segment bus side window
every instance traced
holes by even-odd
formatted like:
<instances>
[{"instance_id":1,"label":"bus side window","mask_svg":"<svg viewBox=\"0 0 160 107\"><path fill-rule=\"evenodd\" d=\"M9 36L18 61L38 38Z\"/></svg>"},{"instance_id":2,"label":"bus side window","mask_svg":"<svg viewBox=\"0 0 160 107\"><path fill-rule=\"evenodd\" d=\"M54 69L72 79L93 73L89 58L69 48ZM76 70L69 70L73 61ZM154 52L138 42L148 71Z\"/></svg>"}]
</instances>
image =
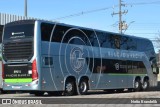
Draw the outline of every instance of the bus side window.
<instances>
[{"instance_id":1,"label":"bus side window","mask_svg":"<svg viewBox=\"0 0 160 107\"><path fill-rule=\"evenodd\" d=\"M43 65L46 66L52 66L53 64L53 57L44 57L43 60Z\"/></svg>"},{"instance_id":2,"label":"bus side window","mask_svg":"<svg viewBox=\"0 0 160 107\"><path fill-rule=\"evenodd\" d=\"M127 41L128 43L128 37L122 36L121 41L121 49L124 50L128 50Z\"/></svg>"},{"instance_id":3,"label":"bus side window","mask_svg":"<svg viewBox=\"0 0 160 107\"><path fill-rule=\"evenodd\" d=\"M129 38L127 42L127 50L133 50L133 51L137 50L137 44L138 46L137 42L138 44L137 39L131 38ZM140 41L140 43L141 43L141 42Z\"/></svg>"},{"instance_id":4,"label":"bus side window","mask_svg":"<svg viewBox=\"0 0 160 107\"><path fill-rule=\"evenodd\" d=\"M42 23L41 26L41 37L42 41L49 41L50 40L51 30L52 32L53 25L51 24Z\"/></svg>"},{"instance_id":5,"label":"bus side window","mask_svg":"<svg viewBox=\"0 0 160 107\"><path fill-rule=\"evenodd\" d=\"M119 35L110 34L109 36L108 34L109 39L108 37L108 41L110 44L110 48L116 49L120 49L120 43L121 45L120 41L121 43L121 39Z\"/></svg>"}]
</instances>

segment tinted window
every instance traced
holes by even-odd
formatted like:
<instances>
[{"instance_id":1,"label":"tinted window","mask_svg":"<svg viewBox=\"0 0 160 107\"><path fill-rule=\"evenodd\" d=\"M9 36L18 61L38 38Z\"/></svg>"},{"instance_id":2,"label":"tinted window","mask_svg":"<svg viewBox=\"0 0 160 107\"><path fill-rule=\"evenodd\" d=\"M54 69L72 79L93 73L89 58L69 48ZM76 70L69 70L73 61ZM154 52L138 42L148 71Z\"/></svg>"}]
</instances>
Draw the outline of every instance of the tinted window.
<instances>
[{"instance_id":1,"label":"tinted window","mask_svg":"<svg viewBox=\"0 0 160 107\"><path fill-rule=\"evenodd\" d=\"M52 42L67 43L71 44L84 45L99 47L110 48L114 49L131 50L135 51L136 49L141 50L145 48L141 46L140 45L147 46L145 45L144 45L143 40L141 41L137 41L138 39L131 37L127 37L129 36L115 34L104 32L97 31L97 32L92 31L87 29L76 28L72 28L71 26L60 25L56 25L54 30L53 33L52 38L50 38L53 27L54 29L54 24L41 23L41 30L42 40L44 41L48 41L51 39ZM140 48L137 48L137 43L139 42L138 47Z\"/></svg>"},{"instance_id":2,"label":"tinted window","mask_svg":"<svg viewBox=\"0 0 160 107\"><path fill-rule=\"evenodd\" d=\"M71 28L71 27L60 25L56 25L54 30L53 33L52 37L51 39L51 34L52 30L54 27L54 25L52 24L42 23L41 26L41 35L42 41L50 41L50 38L52 42L67 43L71 44L84 45L92 45L94 40L94 36L91 35L94 35L93 32L87 30L79 29L81 30Z\"/></svg>"},{"instance_id":3,"label":"tinted window","mask_svg":"<svg viewBox=\"0 0 160 107\"><path fill-rule=\"evenodd\" d=\"M111 44L109 40L110 40L110 34L106 33L105 34L104 36L103 34L103 39L104 39L102 43L101 42L102 46L102 47L107 48L111 48Z\"/></svg>"},{"instance_id":4,"label":"tinted window","mask_svg":"<svg viewBox=\"0 0 160 107\"><path fill-rule=\"evenodd\" d=\"M127 50L135 50L133 51L137 50L137 39L133 38L128 38L127 41Z\"/></svg>"},{"instance_id":5,"label":"tinted window","mask_svg":"<svg viewBox=\"0 0 160 107\"><path fill-rule=\"evenodd\" d=\"M7 40L10 39L8 40L17 39L32 38L34 35L34 24L19 24L17 25L6 26L5 28L4 35L4 40Z\"/></svg>"},{"instance_id":6,"label":"tinted window","mask_svg":"<svg viewBox=\"0 0 160 107\"><path fill-rule=\"evenodd\" d=\"M155 53L154 48L152 42L148 40L145 40L143 45L141 45L139 46L143 48L144 49L140 51L144 51L148 57L150 61L152 59L156 56Z\"/></svg>"},{"instance_id":7,"label":"tinted window","mask_svg":"<svg viewBox=\"0 0 160 107\"><path fill-rule=\"evenodd\" d=\"M109 47L112 48L116 49L120 49L121 41L121 36L117 35L109 34L108 37L108 41L110 45Z\"/></svg>"},{"instance_id":8,"label":"tinted window","mask_svg":"<svg viewBox=\"0 0 160 107\"><path fill-rule=\"evenodd\" d=\"M90 71L94 73L122 73L137 74L142 74L146 73L146 69L142 61L138 61L124 60L107 59L103 59L101 60L100 58L93 58L95 59L91 58L89 59L88 57L87 59L87 63L89 66ZM102 60L102 64L101 63Z\"/></svg>"},{"instance_id":9,"label":"tinted window","mask_svg":"<svg viewBox=\"0 0 160 107\"><path fill-rule=\"evenodd\" d=\"M121 49L124 50L128 50L128 39L130 38L123 36L122 35L121 42Z\"/></svg>"},{"instance_id":10,"label":"tinted window","mask_svg":"<svg viewBox=\"0 0 160 107\"><path fill-rule=\"evenodd\" d=\"M81 45L85 45L85 43L82 39L77 36L78 37L75 37L71 38L71 39L68 43L72 44Z\"/></svg>"},{"instance_id":11,"label":"tinted window","mask_svg":"<svg viewBox=\"0 0 160 107\"><path fill-rule=\"evenodd\" d=\"M135 39L130 37L122 36L121 41L121 49L126 50L137 50L137 39Z\"/></svg>"},{"instance_id":12,"label":"tinted window","mask_svg":"<svg viewBox=\"0 0 160 107\"><path fill-rule=\"evenodd\" d=\"M53 65L53 58L51 57L45 57L44 61L45 59L45 65Z\"/></svg>"},{"instance_id":13,"label":"tinted window","mask_svg":"<svg viewBox=\"0 0 160 107\"><path fill-rule=\"evenodd\" d=\"M55 30L53 34L52 42L62 42L63 40L63 43L66 43L70 37L68 37L64 36L67 38L63 38L63 37L68 29L70 29L70 27L63 26L57 25L56 24Z\"/></svg>"},{"instance_id":14,"label":"tinted window","mask_svg":"<svg viewBox=\"0 0 160 107\"><path fill-rule=\"evenodd\" d=\"M89 40L87 40L87 45L91 46L95 45L93 46L99 46L97 45L98 43L96 38L96 34L95 36L94 32L93 32L89 34L88 35Z\"/></svg>"},{"instance_id":15,"label":"tinted window","mask_svg":"<svg viewBox=\"0 0 160 107\"><path fill-rule=\"evenodd\" d=\"M95 33L97 34L97 38L94 40L96 40L96 44L93 46L98 46L99 47L100 46L101 47L105 45L103 44L107 42L107 38L105 33L101 32L97 32L99 33ZM97 41L97 39L98 39L98 40Z\"/></svg>"},{"instance_id":16,"label":"tinted window","mask_svg":"<svg viewBox=\"0 0 160 107\"><path fill-rule=\"evenodd\" d=\"M0 26L0 44L2 41L2 37L3 27L5 26L1 25Z\"/></svg>"},{"instance_id":17,"label":"tinted window","mask_svg":"<svg viewBox=\"0 0 160 107\"><path fill-rule=\"evenodd\" d=\"M41 26L41 37L42 41L50 41L50 38L53 27L53 25L51 24L42 23Z\"/></svg>"}]
</instances>

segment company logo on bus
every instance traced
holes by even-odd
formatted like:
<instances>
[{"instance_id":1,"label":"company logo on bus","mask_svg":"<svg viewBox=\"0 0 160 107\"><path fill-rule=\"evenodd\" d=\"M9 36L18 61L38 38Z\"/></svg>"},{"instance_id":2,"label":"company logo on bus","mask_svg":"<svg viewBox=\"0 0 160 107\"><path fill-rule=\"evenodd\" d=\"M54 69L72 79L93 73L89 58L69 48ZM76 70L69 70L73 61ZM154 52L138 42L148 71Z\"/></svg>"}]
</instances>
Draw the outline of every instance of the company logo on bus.
<instances>
[{"instance_id":1,"label":"company logo on bus","mask_svg":"<svg viewBox=\"0 0 160 107\"><path fill-rule=\"evenodd\" d=\"M79 72L83 69L85 63L85 59L83 57L83 53L84 55L83 49L78 47L76 47L72 49L70 55L70 62L71 66L74 71Z\"/></svg>"},{"instance_id":2,"label":"company logo on bus","mask_svg":"<svg viewBox=\"0 0 160 107\"><path fill-rule=\"evenodd\" d=\"M118 70L120 69L120 67L119 63L116 63L115 65L115 69Z\"/></svg>"}]
</instances>

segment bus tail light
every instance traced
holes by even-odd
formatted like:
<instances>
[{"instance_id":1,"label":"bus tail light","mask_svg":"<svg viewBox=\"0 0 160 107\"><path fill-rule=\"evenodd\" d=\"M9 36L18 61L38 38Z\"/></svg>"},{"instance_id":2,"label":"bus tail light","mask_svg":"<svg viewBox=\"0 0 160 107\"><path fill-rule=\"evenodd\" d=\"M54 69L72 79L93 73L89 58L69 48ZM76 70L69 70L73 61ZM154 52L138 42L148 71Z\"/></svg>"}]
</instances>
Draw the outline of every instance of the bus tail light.
<instances>
[{"instance_id":1,"label":"bus tail light","mask_svg":"<svg viewBox=\"0 0 160 107\"><path fill-rule=\"evenodd\" d=\"M4 65L2 61L2 79L4 79Z\"/></svg>"},{"instance_id":2,"label":"bus tail light","mask_svg":"<svg viewBox=\"0 0 160 107\"><path fill-rule=\"evenodd\" d=\"M35 59L32 64L32 80L34 80L38 79L38 75L37 68L36 59Z\"/></svg>"}]
</instances>

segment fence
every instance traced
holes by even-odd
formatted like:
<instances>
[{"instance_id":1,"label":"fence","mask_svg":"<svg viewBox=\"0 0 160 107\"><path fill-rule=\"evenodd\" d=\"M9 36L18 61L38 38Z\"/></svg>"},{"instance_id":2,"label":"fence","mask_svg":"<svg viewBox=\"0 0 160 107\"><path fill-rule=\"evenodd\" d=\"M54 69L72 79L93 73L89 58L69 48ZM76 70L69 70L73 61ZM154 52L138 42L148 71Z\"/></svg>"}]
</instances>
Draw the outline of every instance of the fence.
<instances>
[{"instance_id":1,"label":"fence","mask_svg":"<svg viewBox=\"0 0 160 107\"><path fill-rule=\"evenodd\" d=\"M4 13L0 13L0 25L5 25L7 23L20 20L34 19L35 19L37 18L29 17L21 16L8 14Z\"/></svg>"}]
</instances>

